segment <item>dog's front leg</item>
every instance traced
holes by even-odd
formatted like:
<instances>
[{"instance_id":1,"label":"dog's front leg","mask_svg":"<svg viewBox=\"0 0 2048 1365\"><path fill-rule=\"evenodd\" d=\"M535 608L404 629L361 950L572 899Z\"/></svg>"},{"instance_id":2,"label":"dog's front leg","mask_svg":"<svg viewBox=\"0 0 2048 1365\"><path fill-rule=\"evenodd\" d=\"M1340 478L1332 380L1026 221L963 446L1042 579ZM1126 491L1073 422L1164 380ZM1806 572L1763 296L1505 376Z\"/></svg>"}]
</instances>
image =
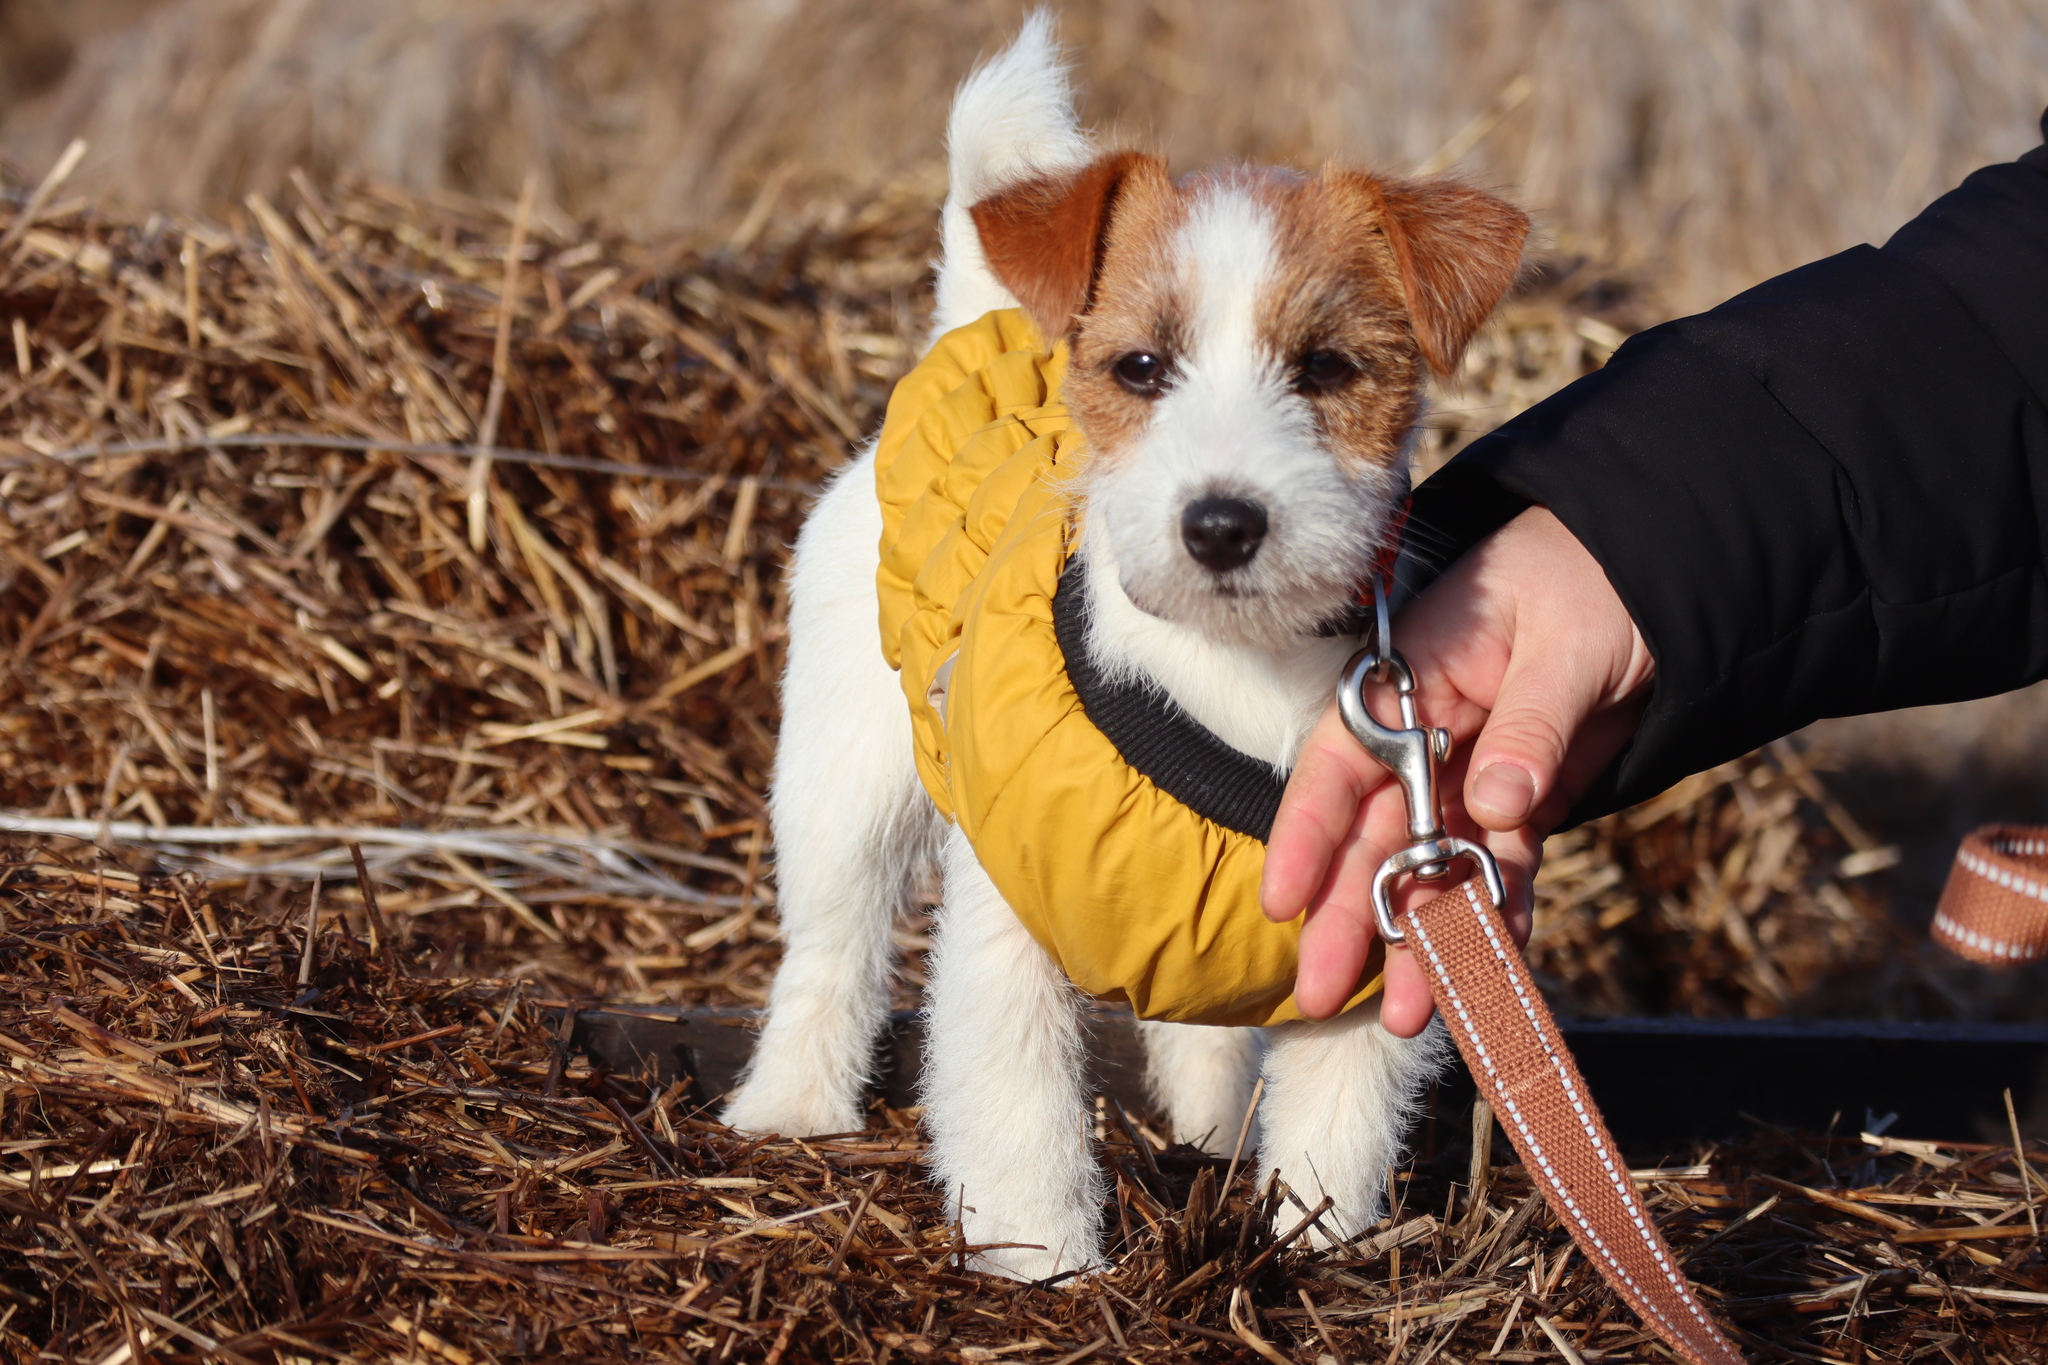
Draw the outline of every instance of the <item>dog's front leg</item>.
<instances>
[{"instance_id":1,"label":"dog's front leg","mask_svg":"<svg viewBox=\"0 0 2048 1365\"><path fill-rule=\"evenodd\" d=\"M1259 1029L1139 1020L1138 1031L1146 1055L1148 1089L1171 1126L1175 1138L1215 1155L1230 1156L1245 1125L1246 1114L1261 1065L1262 1043Z\"/></svg>"},{"instance_id":2,"label":"dog's front leg","mask_svg":"<svg viewBox=\"0 0 2048 1365\"><path fill-rule=\"evenodd\" d=\"M1092 1149L1086 1109L1086 1049L1079 995L1027 932L983 871L966 839L954 830L944 851L945 899L928 965L928 1037L923 1090L932 1169L940 1180L969 1244L1027 1243L979 1254L977 1268L1022 1279L1040 1279L1098 1263L1105 1189Z\"/></svg>"},{"instance_id":3,"label":"dog's front leg","mask_svg":"<svg viewBox=\"0 0 2048 1365\"><path fill-rule=\"evenodd\" d=\"M774 981L767 1020L743 1084L724 1112L724 1121L743 1131L804 1135L860 1129L877 1041L887 1022L894 951L890 930L912 880L928 865L940 820L915 776L909 718L897 677L883 657L875 625L874 547L881 531L881 513L873 495L872 453L865 453L823 496L799 538L791 580L790 653L783 689L784 718L771 805L778 856L778 910L786 954Z\"/></svg>"},{"instance_id":4,"label":"dog's front leg","mask_svg":"<svg viewBox=\"0 0 2048 1365\"><path fill-rule=\"evenodd\" d=\"M1378 999L1370 1000L1332 1020L1283 1024L1270 1030L1264 1070L1267 1086L1261 1108L1260 1188L1275 1173L1311 1208L1327 1194L1335 1204L1309 1236L1311 1245L1323 1246L1353 1236L1382 1217L1389 1169L1401 1158L1406 1131L1418 1105L1424 1083L1448 1061L1450 1048L1440 1023L1413 1040L1394 1037L1379 1024ZM1319 1235L1328 1228L1336 1237Z\"/></svg>"}]
</instances>

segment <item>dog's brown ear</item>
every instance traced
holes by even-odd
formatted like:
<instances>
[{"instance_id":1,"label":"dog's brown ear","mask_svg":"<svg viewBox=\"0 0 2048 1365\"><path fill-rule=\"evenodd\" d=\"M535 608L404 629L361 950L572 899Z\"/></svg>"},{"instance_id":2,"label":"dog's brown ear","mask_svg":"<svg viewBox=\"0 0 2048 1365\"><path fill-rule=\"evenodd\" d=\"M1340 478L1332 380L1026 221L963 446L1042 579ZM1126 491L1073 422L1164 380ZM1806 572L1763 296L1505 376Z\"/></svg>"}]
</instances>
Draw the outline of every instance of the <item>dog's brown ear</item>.
<instances>
[{"instance_id":1,"label":"dog's brown ear","mask_svg":"<svg viewBox=\"0 0 2048 1365\"><path fill-rule=\"evenodd\" d=\"M1115 201L1129 179L1150 174L1164 180L1163 168L1156 158L1133 152L1110 153L1065 176L1035 178L1000 191L972 206L970 211L992 272L1022 304L1049 342L1065 336L1089 302Z\"/></svg>"},{"instance_id":2,"label":"dog's brown ear","mask_svg":"<svg viewBox=\"0 0 2048 1365\"><path fill-rule=\"evenodd\" d=\"M1453 374L1468 342L1515 280L1530 224L1525 212L1497 197L1453 180L1439 178L1413 181L1378 180L1376 186L1383 209L1386 235L1397 261L1419 346L1430 368L1444 378Z\"/></svg>"}]
</instances>

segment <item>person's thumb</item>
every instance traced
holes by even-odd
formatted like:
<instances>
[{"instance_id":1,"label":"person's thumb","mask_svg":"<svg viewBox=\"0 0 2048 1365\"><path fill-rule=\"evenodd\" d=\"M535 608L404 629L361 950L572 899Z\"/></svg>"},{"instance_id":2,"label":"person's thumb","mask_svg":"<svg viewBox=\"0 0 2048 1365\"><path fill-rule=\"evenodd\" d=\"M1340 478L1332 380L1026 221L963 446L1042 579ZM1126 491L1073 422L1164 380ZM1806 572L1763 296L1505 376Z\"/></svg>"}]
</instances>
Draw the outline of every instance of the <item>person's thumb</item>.
<instances>
[{"instance_id":1,"label":"person's thumb","mask_svg":"<svg viewBox=\"0 0 2048 1365\"><path fill-rule=\"evenodd\" d=\"M1473 745L1464 791L1467 811L1480 826L1503 832L1524 825L1557 789L1560 771L1575 734L1599 702L1601 689L1597 679L1573 676L1570 659L1550 655L1545 662L1532 662L1526 652L1511 660L1489 717Z\"/></svg>"}]
</instances>

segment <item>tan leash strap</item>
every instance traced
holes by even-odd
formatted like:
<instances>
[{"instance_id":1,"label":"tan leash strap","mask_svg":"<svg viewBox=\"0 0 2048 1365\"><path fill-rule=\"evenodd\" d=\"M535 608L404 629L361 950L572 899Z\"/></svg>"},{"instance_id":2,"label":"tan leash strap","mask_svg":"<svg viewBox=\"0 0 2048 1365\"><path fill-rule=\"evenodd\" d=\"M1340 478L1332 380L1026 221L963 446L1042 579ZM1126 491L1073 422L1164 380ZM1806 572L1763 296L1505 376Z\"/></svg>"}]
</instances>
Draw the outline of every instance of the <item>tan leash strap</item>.
<instances>
[{"instance_id":1,"label":"tan leash strap","mask_svg":"<svg viewBox=\"0 0 2048 1365\"><path fill-rule=\"evenodd\" d=\"M1437 1006L1474 1077L1548 1204L1607 1283L1669 1347L1690 1365L1742 1365L1743 1357L1707 1314L1646 1209L1569 1051L1501 916L1478 878L1472 878L1400 918L1407 944L1424 971Z\"/></svg>"},{"instance_id":2,"label":"tan leash strap","mask_svg":"<svg viewBox=\"0 0 2048 1365\"><path fill-rule=\"evenodd\" d=\"M2012 965L2048 958L2048 828L1991 825L1975 830L1963 840L1943 891L1931 929L1932 938L1960 956L1981 963Z\"/></svg>"},{"instance_id":3,"label":"tan leash strap","mask_svg":"<svg viewBox=\"0 0 2048 1365\"><path fill-rule=\"evenodd\" d=\"M1461 1054L1548 1204L1607 1283L1670 1348L1691 1365L1740 1365L1743 1357L1706 1312L1641 1201L1597 1107L1504 922L1479 878L1472 878L1399 918L1402 929ZM1963 958L1982 963L2012 965L2048 959L2048 827L1986 826L1967 836L1959 849L1930 931L1936 940Z\"/></svg>"},{"instance_id":4,"label":"tan leash strap","mask_svg":"<svg viewBox=\"0 0 2048 1365\"><path fill-rule=\"evenodd\" d=\"M1551 1208L1610 1286L1687 1365L1742 1365L1743 1358L1706 1312L1634 1189L1632 1179L1499 910L1507 896L1497 861L1486 846L1447 832L1437 796L1438 766L1452 750L1450 733L1419 723L1414 673L1391 644L1385 580L1376 575L1374 644L1352 656L1339 681L1338 701L1345 724L1364 749L1391 772L1405 791L1409 843L1383 860L1371 883L1375 924L1383 942L1410 946L1427 979L1433 998L1472 1074ZM1435 882L1460 860L1474 864L1480 873L1402 917L1393 914L1390 886L1404 875ZM1366 703L1366 686L1371 680L1393 685L1401 711L1399 727L1380 723Z\"/></svg>"}]
</instances>

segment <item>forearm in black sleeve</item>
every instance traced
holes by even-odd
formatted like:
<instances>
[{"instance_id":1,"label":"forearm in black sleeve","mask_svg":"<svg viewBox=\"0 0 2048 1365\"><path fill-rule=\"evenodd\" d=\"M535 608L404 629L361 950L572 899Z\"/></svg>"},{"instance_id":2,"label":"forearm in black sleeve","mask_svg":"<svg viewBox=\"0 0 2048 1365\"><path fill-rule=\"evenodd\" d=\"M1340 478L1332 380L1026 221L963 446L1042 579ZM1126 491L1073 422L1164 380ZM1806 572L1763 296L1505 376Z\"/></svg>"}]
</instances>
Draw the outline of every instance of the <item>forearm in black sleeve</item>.
<instances>
[{"instance_id":1,"label":"forearm in black sleeve","mask_svg":"<svg viewBox=\"0 0 2048 1365\"><path fill-rule=\"evenodd\" d=\"M1990 695L2048 676L2048 189L2048 146L2011 163L1980 170L1879 248L1861 247L1778 277L1712 310L1632 337L1605 366L1473 444L1417 490L1407 566L1454 555L1532 503L1548 506L1601 563L1658 662L1653 694L1636 737L1572 813L1581 820L1628 804L1818 718Z\"/></svg>"}]
</instances>

